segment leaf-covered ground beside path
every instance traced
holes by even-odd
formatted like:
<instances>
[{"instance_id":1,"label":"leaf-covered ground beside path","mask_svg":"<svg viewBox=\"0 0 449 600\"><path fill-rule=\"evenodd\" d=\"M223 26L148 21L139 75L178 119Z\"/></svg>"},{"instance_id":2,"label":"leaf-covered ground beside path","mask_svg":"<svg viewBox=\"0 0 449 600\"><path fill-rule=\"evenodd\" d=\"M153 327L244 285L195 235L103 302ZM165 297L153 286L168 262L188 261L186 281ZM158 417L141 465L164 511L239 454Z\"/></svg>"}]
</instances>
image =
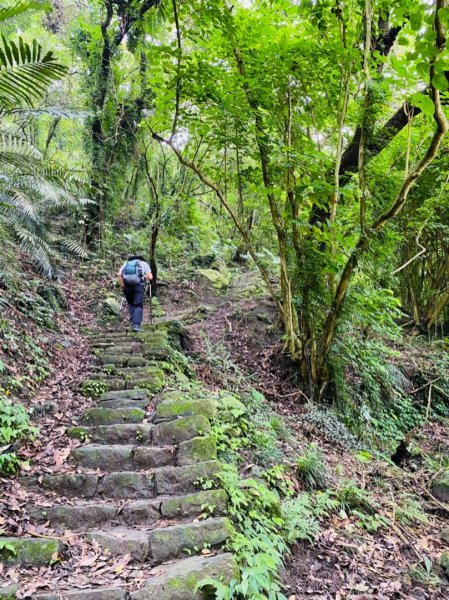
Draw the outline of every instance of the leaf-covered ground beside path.
<instances>
[{"instance_id":1,"label":"leaf-covered ground beside path","mask_svg":"<svg viewBox=\"0 0 449 600\"><path fill-rule=\"evenodd\" d=\"M397 508L397 499L404 493L417 494L429 523L406 525L396 522L394 527L379 526L378 532L368 531L358 524L359 517L343 510L320 520L321 530L313 544L303 543L293 546L291 555L286 558L283 577L290 600L314 599L329 600L405 599L426 600L447 598L448 590L437 585L429 586L430 573L426 572L425 565L435 566L445 547L438 534L447 524L449 513L441 509L428 494L425 482L432 476L424 464L410 464L400 469L374 458L364 461L342 441L332 440L332 421L321 422L309 418L311 410L289 376L285 376L287 365L273 362L271 358L277 343L277 327L270 303L258 298L242 297L235 288L220 296L188 282L171 286L161 295L167 314L183 314L189 322L188 352L195 358L197 376L212 389L225 388L237 390L241 382L248 381L270 400L271 410L282 419L289 431L289 436L280 436L278 444L286 464L293 467L298 456L307 445L314 442L322 450L329 473L328 486L333 487L341 479L351 479L368 492L379 505L379 512L390 516ZM58 316L58 331L48 334L45 343L52 346L52 373L33 398L26 401L29 406L53 407L35 419L41 433L35 442L22 447L19 454L31 464L25 471L53 473L68 470L66 459L78 442L68 440L64 435L65 426L76 424L90 402L79 393L79 386L86 375L86 368L92 358L83 331L84 326L95 327L95 316L91 309L93 302L98 303L102 288L95 291L78 279L64 285L70 312ZM162 570L134 564L128 556L117 558L68 531L63 537L66 548L63 562L49 567L26 569L0 566L0 585L19 580L26 583L22 598L32 598L37 590L50 590L63 583L65 587L90 588L93 573L97 585L118 585L132 589L140 588L147 578ZM35 526L30 524L25 506L32 504L48 505L50 497L25 490L12 479L3 479L0 512L0 528L13 535L51 536L55 533L47 525ZM419 432L420 446L428 451L449 454L448 432L441 424L429 423ZM256 467L248 458L241 467L244 476ZM301 481L292 477L297 491L303 490ZM71 503L68 499L61 498L61 503Z\"/></svg>"},{"instance_id":2,"label":"leaf-covered ground beside path","mask_svg":"<svg viewBox=\"0 0 449 600\"><path fill-rule=\"evenodd\" d=\"M195 287L196 300L199 305L215 306L207 318L191 323L189 327L190 336L189 353L195 357L197 375L213 389L228 384L238 389L240 378L260 390L270 401L270 408L284 420L291 434L289 440L279 439L279 446L287 462L293 466L298 454L311 443L316 443L322 451L331 476L329 486L336 485L340 479L353 481L368 492L379 506L379 512L392 520L393 525L386 527L379 525L377 532L368 531L359 525L359 518L342 511L321 522L321 531L313 544L300 544L293 547L291 555L286 558L283 578L289 600L350 600L386 599L435 600L449 597L449 584L438 565L439 556L449 547L440 538L440 532L448 525L449 508L445 511L429 493L427 485L433 474L425 465L415 461L401 469L373 457L357 456L357 451L349 448L344 437L338 441L332 437L341 434L341 430L335 431L333 419L309 418L314 408L308 404L304 395L295 385L289 363L278 363L279 333L273 308L269 302L259 297L248 297L243 284L241 295L233 287L218 300L214 294L200 286ZM417 433L421 449L428 452L449 455L449 440L446 427L440 423L427 423ZM398 500L408 494L418 497L428 523L401 524L395 518ZM253 465L248 459L241 469L248 474ZM414 355L403 362L418 360L419 348ZM441 576L440 582L432 576L434 570ZM191 301L192 291L184 291Z\"/></svg>"}]
</instances>

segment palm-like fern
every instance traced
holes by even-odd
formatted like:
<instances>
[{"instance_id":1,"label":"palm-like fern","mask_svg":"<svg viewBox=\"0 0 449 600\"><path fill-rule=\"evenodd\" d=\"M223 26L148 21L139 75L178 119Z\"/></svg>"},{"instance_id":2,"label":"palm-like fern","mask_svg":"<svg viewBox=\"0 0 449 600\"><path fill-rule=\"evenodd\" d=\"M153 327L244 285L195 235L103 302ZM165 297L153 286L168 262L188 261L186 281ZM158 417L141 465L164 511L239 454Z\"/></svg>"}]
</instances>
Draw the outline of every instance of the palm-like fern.
<instances>
[{"instance_id":1,"label":"palm-like fern","mask_svg":"<svg viewBox=\"0 0 449 600\"><path fill-rule=\"evenodd\" d=\"M52 219L56 214L60 215L67 209L72 211L82 206L87 200L80 199L80 195L85 185L76 173L46 163L38 151L24 141L9 137L0 138L0 224L13 235L22 249L32 258L39 270L49 276L53 276L52 259L59 258L62 251L85 255L83 248L75 242L57 234Z\"/></svg>"},{"instance_id":2,"label":"palm-like fern","mask_svg":"<svg viewBox=\"0 0 449 600\"><path fill-rule=\"evenodd\" d=\"M12 235L22 250L26 252L42 272L49 276L54 276L53 259L68 251L83 255L84 251L77 243L66 239L54 230L55 214L59 216L69 207L78 207L84 202L78 198L82 195L83 183L76 174L46 162L40 152L26 141L11 135L7 136L0 133L0 228ZM67 69L56 61L55 56L50 52L45 53L36 39L29 45L21 39L11 40L2 35L0 42L0 116L20 111L23 105L31 107L33 101L43 95L51 83L60 79ZM48 3L28 0L18 0L8 7L0 7L0 22L31 9L48 9Z\"/></svg>"},{"instance_id":3,"label":"palm-like fern","mask_svg":"<svg viewBox=\"0 0 449 600\"><path fill-rule=\"evenodd\" d=\"M66 71L66 67L58 63L53 53L44 51L39 43L35 40L31 43L26 43L19 36L18 40L7 39L2 33L0 45L0 110L4 111L15 108L22 103L29 105L37 98L41 97L51 83L61 78ZM9 7L0 8L0 22L31 9L49 9L48 3L24 0L20 0Z\"/></svg>"}]
</instances>

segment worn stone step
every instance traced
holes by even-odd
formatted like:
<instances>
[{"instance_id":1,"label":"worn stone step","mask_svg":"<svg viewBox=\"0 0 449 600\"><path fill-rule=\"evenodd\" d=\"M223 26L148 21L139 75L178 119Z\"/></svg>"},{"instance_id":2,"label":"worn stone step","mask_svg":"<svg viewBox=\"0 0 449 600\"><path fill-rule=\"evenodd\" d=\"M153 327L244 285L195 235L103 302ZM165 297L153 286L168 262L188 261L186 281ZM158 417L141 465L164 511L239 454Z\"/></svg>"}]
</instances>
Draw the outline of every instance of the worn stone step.
<instances>
[{"instance_id":1,"label":"worn stone step","mask_svg":"<svg viewBox=\"0 0 449 600\"><path fill-rule=\"evenodd\" d=\"M177 466L184 466L206 461L209 461L217 459L217 446L216 439L211 436L202 436L200 437L195 437L179 444L178 447L176 462Z\"/></svg>"},{"instance_id":2,"label":"worn stone step","mask_svg":"<svg viewBox=\"0 0 449 600\"><path fill-rule=\"evenodd\" d=\"M83 423L90 426L101 425L109 425L127 423L140 423L145 419L146 415L145 411L139 408L123 408L117 409L97 407L93 407L86 411L83 418Z\"/></svg>"},{"instance_id":3,"label":"worn stone step","mask_svg":"<svg viewBox=\"0 0 449 600\"><path fill-rule=\"evenodd\" d=\"M58 600L62 598L66 600L206 600L210 595L196 590L197 584L203 579L209 578L218 580L225 584L229 583L232 579L238 580L239 576L238 566L233 556L228 553L221 553L216 555L204 556L196 556L182 559L170 564L155 567L153 576L150 577L141 589L129 592L123 589L116 587L76 590L69 591L61 590L55 593L41 593L35 595L36 600Z\"/></svg>"},{"instance_id":4,"label":"worn stone step","mask_svg":"<svg viewBox=\"0 0 449 600\"><path fill-rule=\"evenodd\" d=\"M176 496L185 493L197 491L199 480L213 480L215 476L219 473L222 467L219 461L214 460L194 464L181 467L160 469L155 471L155 487L157 495L161 495Z\"/></svg>"},{"instance_id":5,"label":"worn stone step","mask_svg":"<svg viewBox=\"0 0 449 600\"><path fill-rule=\"evenodd\" d=\"M160 495L175 496L199 491L196 482L201 479L212 479L221 470L221 464L217 461L208 461L180 467L165 467L149 472L140 472L126 471L109 473L103 476L89 473L66 473L38 476L19 477L19 483L30 489L57 493L65 497L88 498L98 497L116 499L136 499L153 498Z\"/></svg>"},{"instance_id":6,"label":"worn stone step","mask_svg":"<svg viewBox=\"0 0 449 600\"><path fill-rule=\"evenodd\" d=\"M150 401L146 400L120 399L116 399L114 400L108 400L98 403L98 408L110 408L114 409L131 408L139 408L142 410L146 410Z\"/></svg>"},{"instance_id":7,"label":"worn stone step","mask_svg":"<svg viewBox=\"0 0 449 600\"><path fill-rule=\"evenodd\" d=\"M154 420L156 423L170 420L182 417L197 415L202 415L209 419L215 419L217 411L216 403L213 398L191 398L182 392L176 391L171 392L164 392L159 395L159 401L155 409Z\"/></svg>"},{"instance_id":8,"label":"worn stone step","mask_svg":"<svg viewBox=\"0 0 449 600\"><path fill-rule=\"evenodd\" d=\"M54 539L15 537L1 537L0 561L6 565L12 565L16 564L38 566L46 566L50 565L51 561L56 559L62 547L60 541Z\"/></svg>"},{"instance_id":9,"label":"worn stone step","mask_svg":"<svg viewBox=\"0 0 449 600\"><path fill-rule=\"evenodd\" d=\"M134 559L140 562L145 562L149 559L150 547L148 536L148 532L120 527L96 530L86 533L85 537L90 541L98 543L103 549L106 549L115 555L121 556L129 554Z\"/></svg>"},{"instance_id":10,"label":"worn stone step","mask_svg":"<svg viewBox=\"0 0 449 600\"><path fill-rule=\"evenodd\" d=\"M98 468L104 471L141 470L146 470L175 464L175 446L170 446L156 447L125 445L115 445L89 444L75 449L71 452L70 459L77 465L88 468L96 469ZM187 447L183 449L183 465L192 463L187 460L195 453ZM209 460L217 457L215 456L210 456Z\"/></svg>"},{"instance_id":11,"label":"worn stone step","mask_svg":"<svg viewBox=\"0 0 449 600\"><path fill-rule=\"evenodd\" d=\"M151 444L153 437L153 431L156 426L144 423L140 424L134 424L121 423L113 425L104 425L93 427L75 427L67 429L67 434L71 437L96 443L111 444Z\"/></svg>"},{"instance_id":12,"label":"worn stone step","mask_svg":"<svg viewBox=\"0 0 449 600\"><path fill-rule=\"evenodd\" d=\"M211 425L209 419L203 415L194 415L187 417L179 418L166 422L162 422L153 426L153 442L160 445L171 444L177 444L201 435L205 435L211 432Z\"/></svg>"},{"instance_id":13,"label":"worn stone step","mask_svg":"<svg viewBox=\"0 0 449 600\"><path fill-rule=\"evenodd\" d=\"M175 420L154 425L145 423L139 424L132 424L122 423L111 425L102 425L94 427L84 426L69 428L66 433L71 437L96 443L111 444L136 444L175 445L198 436L210 433L211 427L209 420L202 415L196 415L191 417L179 418Z\"/></svg>"},{"instance_id":14,"label":"worn stone step","mask_svg":"<svg viewBox=\"0 0 449 600\"><path fill-rule=\"evenodd\" d=\"M27 513L35 523L49 522L51 527L57 530L69 529L75 531L85 531L98 528L106 524L134 526L143 525L147 527L155 525L162 519L166 520L173 519L181 520L197 517L201 515L214 516L222 516L226 513L227 503L227 495L223 489L198 491L194 493L175 497L160 496L153 499L135 500L123 503L103 502L96 502L79 500L74 504L62 504L49 507L42 507L34 505L27 507Z\"/></svg>"},{"instance_id":15,"label":"worn stone step","mask_svg":"<svg viewBox=\"0 0 449 600\"><path fill-rule=\"evenodd\" d=\"M99 402L120 399L129 399L142 401L145 400L151 400L152 396L149 390L145 389L132 389L134 390L120 391L112 391L102 394L99 398Z\"/></svg>"},{"instance_id":16,"label":"worn stone step","mask_svg":"<svg viewBox=\"0 0 449 600\"><path fill-rule=\"evenodd\" d=\"M98 362L106 368L112 365L115 367L129 368L133 368L144 367L154 365L154 361L142 357L138 355L131 355L125 354L120 357L114 354L108 353L98 355ZM113 360L110 358L113 357Z\"/></svg>"},{"instance_id":17,"label":"worn stone step","mask_svg":"<svg viewBox=\"0 0 449 600\"><path fill-rule=\"evenodd\" d=\"M86 534L86 538L97 543L102 547L117 555L124 555L129 554L136 560L143 562L149 561L154 564L159 564L163 562L184 556L189 552L198 553L203 548L218 548L225 542L231 532L231 525L228 519L219 517L193 523L188 523L153 529L149 531L119 527L91 531Z\"/></svg>"},{"instance_id":18,"label":"worn stone step","mask_svg":"<svg viewBox=\"0 0 449 600\"><path fill-rule=\"evenodd\" d=\"M160 369L148 369L147 373L138 375L130 374L131 379L126 379L125 376L112 376L95 373L92 374L89 379L86 379L81 386L82 392L88 396L92 388L98 387L98 382L101 382L106 390L110 392L115 391L121 392L136 389L146 389L153 394L163 389L165 382L165 373Z\"/></svg>"},{"instance_id":19,"label":"worn stone step","mask_svg":"<svg viewBox=\"0 0 449 600\"><path fill-rule=\"evenodd\" d=\"M142 357L147 359L162 360L168 358L171 353L171 347L165 342L158 344L129 342L111 345L98 351L97 355L99 359L103 358L103 364L115 363L117 359L111 359L107 362L104 361L104 357L117 357L122 358L129 355Z\"/></svg>"},{"instance_id":20,"label":"worn stone step","mask_svg":"<svg viewBox=\"0 0 449 600\"><path fill-rule=\"evenodd\" d=\"M94 335L89 337L89 340L92 347L103 347L106 345L113 345L131 343L146 343L155 344L166 343L169 339L167 332L163 327L158 330L147 331L141 330L136 336L136 333L130 329L116 332L105 332L104 335Z\"/></svg>"},{"instance_id":21,"label":"worn stone step","mask_svg":"<svg viewBox=\"0 0 449 600\"><path fill-rule=\"evenodd\" d=\"M216 556L197 556L184 559L174 563L163 566L162 573L150 579L140 590L131 592L129 596L131 600L206 600L207 595L201 591L196 591L197 584L202 580L209 578L218 580L225 584L229 583L232 579L239 580L239 570L234 557L230 554L220 554ZM159 566L158 571L162 570Z\"/></svg>"}]
</instances>

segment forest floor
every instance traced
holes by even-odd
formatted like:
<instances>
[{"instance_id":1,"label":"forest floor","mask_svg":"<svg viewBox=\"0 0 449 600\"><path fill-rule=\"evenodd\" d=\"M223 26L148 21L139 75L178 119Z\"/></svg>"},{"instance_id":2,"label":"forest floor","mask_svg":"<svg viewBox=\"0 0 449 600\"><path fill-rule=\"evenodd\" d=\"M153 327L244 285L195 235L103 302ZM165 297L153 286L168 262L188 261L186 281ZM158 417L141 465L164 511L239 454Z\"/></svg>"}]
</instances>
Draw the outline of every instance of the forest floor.
<instances>
[{"instance_id":1,"label":"forest floor","mask_svg":"<svg viewBox=\"0 0 449 600\"><path fill-rule=\"evenodd\" d=\"M280 437L279 444L286 464L293 464L303 448L315 441L323 453L327 465L329 487L339 480L353 481L371 494L390 524L387 528L373 516L373 521L360 526L360 518L343 510L320 523L321 530L313 544L297 544L286 559L283 577L289 600L316 599L326 600L405 599L421 600L447 598L449 591L434 574L440 556L445 547L439 536L449 517L446 507L431 497L427 485L430 475L425 466L400 469L385 461L374 459L366 461L342 440L335 440L333 420L309 418L315 409L300 390L294 386L294 371L288 363L279 360L279 336L274 309L270 302L253 293L255 284L248 273L236 277L228 290L218 294L206 286L181 281L162 288L161 301L167 316L178 315L185 322L188 332L185 349L195 362L197 377L210 387L238 390L243 380L264 394L272 410L283 419L289 435ZM48 334L43 342L46 348L52 348L52 373L34 396L26 401L41 431L37 440L21 449L21 457L29 461L27 472L51 473L64 471L67 467L66 459L78 442L68 442L64 433L66 426L75 425L91 401L81 395L79 387L86 376L87 365L92 358L84 328L96 328L95 308L107 282L100 283L95 289L75 276L64 284L70 311L58 317L57 332ZM115 561L91 544L76 542L71 549L72 557L64 564L81 587L90 585L84 578L94 570L103 583L119 578L125 583L145 578L145 568L129 566L125 560ZM36 499L18 485L14 479L5 478L0 481L3 490L0 500L0 528L7 534L52 535L45 526L36 529L29 521L25 507ZM396 499L408 493L420 496L427 522L408 525L395 520ZM421 443L449 454L449 434L441 425L429 423L420 433ZM27 573L30 586L48 585L49 578L67 576L68 571L55 572L54 566ZM6 569L0 565L0 583L19 579L24 574L16 567ZM252 466L249 456L241 471L246 473ZM29 596L33 597L33 588L29 586ZM147 309L144 320L150 320Z\"/></svg>"},{"instance_id":2,"label":"forest floor","mask_svg":"<svg viewBox=\"0 0 449 600\"><path fill-rule=\"evenodd\" d=\"M211 388L232 387L242 377L267 398L272 410L283 419L290 434L278 442L287 463L292 464L304 448L313 442L322 450L329 473L329 487L340 481L352 482L368 491L390 524L387 528L375 520L360 526L359 518L342 511L321 523L321 530L314 544L296 544L286 559L283 577L289 600L392 599L435 600L449 597L449 586L443 574L440 583L433 573L440 571L437 565L440 555L448 546L440 538L441 531L448 525L449 510L430 494L428 484L434 475L422 464L409 463L402 469L387 461L376 459L365 460L365 452L357 453L346 441L344 432L337 431L331 418L311 418L316 409L295 385L295 368L284 359L280 359L280 330L276 320L276 311L270 301L253 293L255 284L250 275L244 273L234 279L228 291L217 294L201 284L192 289L191 284L173 286L163 301L168 312L178 312L180 307L198 306L207 310L207 316L189 324L188 352L195 359L197 376ZM449 432L444 424L428 422L416 435L422 448L430 453L449 454ZM420 497L426 522L401 523L394 518L398 500L409 495ZM414 356L404 357L403 361L419 359L419 348ZM242 472L248 472L248 465L242 465Z\"/></svg>"}]
</instances>

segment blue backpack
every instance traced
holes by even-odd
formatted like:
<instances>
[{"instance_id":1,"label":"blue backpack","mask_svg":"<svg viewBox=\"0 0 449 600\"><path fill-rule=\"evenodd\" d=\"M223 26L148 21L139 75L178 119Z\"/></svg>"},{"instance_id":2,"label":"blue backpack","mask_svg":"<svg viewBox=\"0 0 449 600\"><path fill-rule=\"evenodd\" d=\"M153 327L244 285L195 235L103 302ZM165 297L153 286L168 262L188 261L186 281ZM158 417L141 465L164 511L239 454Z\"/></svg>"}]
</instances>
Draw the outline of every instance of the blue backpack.
<instances>
[{"instance_id":1,"label":"blue backpack","mask_svg":"<svg viewBox=\"0 0 449 600\"><path fill-rule=\"evenodd\" d=\"M125 286L134 286L139 284L143 282L143 271L140 264L140 261L136 259L127 262L123 271L122 276Z\"/></svg>"}]
</instances>

